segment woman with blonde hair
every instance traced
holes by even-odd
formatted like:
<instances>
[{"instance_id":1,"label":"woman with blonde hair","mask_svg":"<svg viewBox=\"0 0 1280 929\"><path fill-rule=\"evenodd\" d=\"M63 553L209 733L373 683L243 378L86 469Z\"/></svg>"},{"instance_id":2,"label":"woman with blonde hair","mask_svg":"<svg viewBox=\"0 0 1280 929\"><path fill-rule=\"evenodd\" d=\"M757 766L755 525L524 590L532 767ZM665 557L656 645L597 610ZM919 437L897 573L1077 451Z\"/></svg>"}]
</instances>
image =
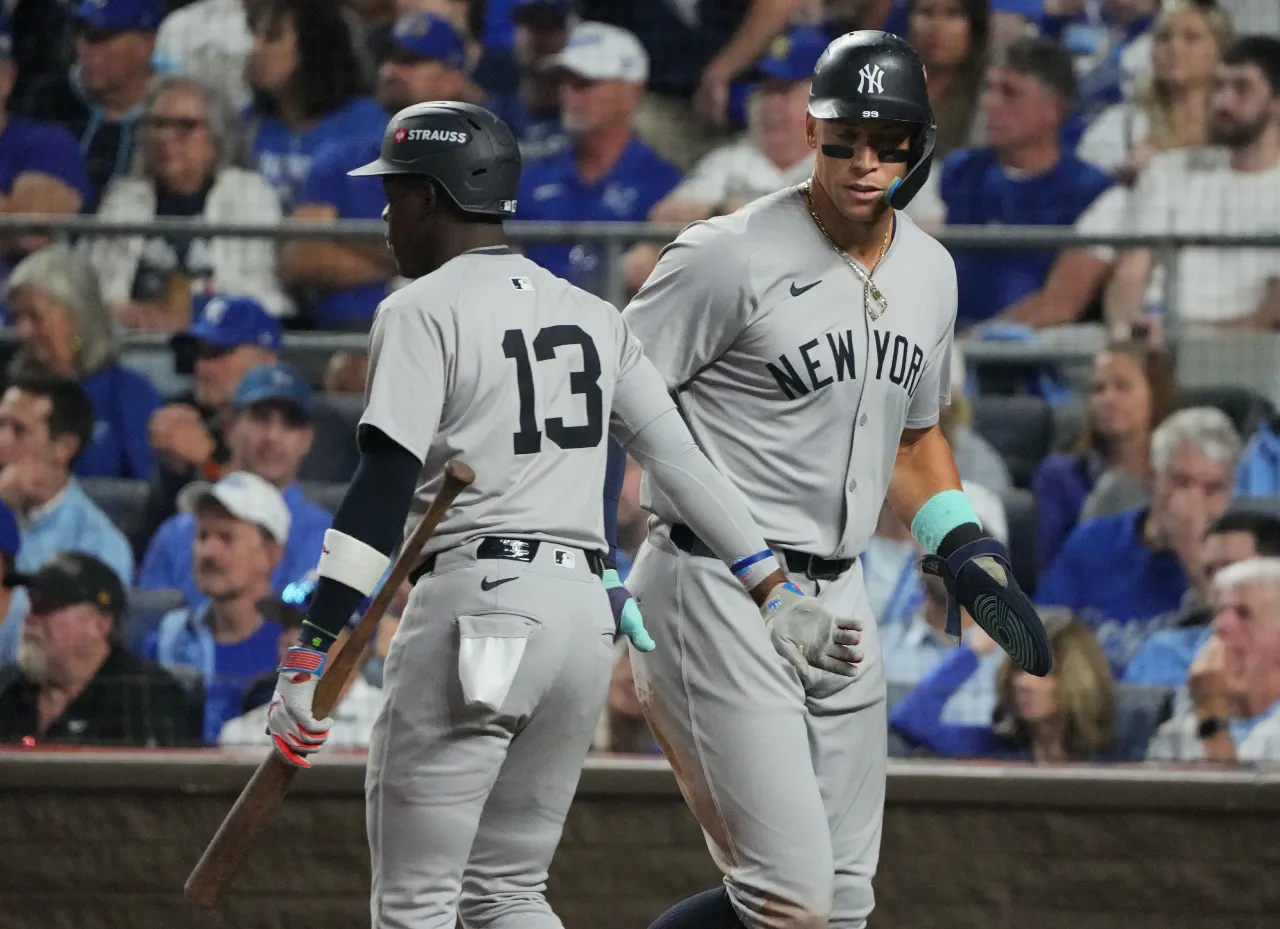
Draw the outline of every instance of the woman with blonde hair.
<instances>
[{"instance_id":1,"label":"woman with blonde hair","mask_svg":"<svg viewBox=\"0 0 1280 929\"><path fill-rule=\"evenodd\" d=\"M32 253L15 267L3 291L18 335L19 349L8 369L10 378L41 374L77 381L91 400L95 420L91 440L74 461L71 471L81 477L114 477L150 480L154 469L154 456L148 440L148 420L161 403L157 390L145 377L119 364L120 346L115 322L102 297L97 276L85 257L60 244Z\"/></svg>"},{"instance_id":2,"label":"woman with blonde hair","mask_svg":"<svg viewBox=\"0 0 1280 929\"><path fill-rule=\"evenodd\" d=\"M1153 29L1152 78L1136 92L1133 100L1115 104L1100 114L1085 132L1076 151L1079 158L1109 172L1124 184L1131 184L1153 156L1160 151L1204 145L1208 140L1208 102L1216 69L1223 51L1231 40L1232 31L1226 14L1211 0L1167 0Z\"/></svg>"},{"instance_id":3,"label":"woman with blonde hair","mask_svg":"<svg viewBox=\"0 0 1280 929\"><path fill-rule=\"evenodd\" d=\"M1107 658L1092 631L1067 612L1042 614L1053 651L1053 670L1044 678L1035 677L1014 667L1006 658L999 671L996 684L997 699L991 726L948 725L940 720L947 701L979 668L981 657L998 646L965 615L966 631L962 645L939 664L890 714L890 726L908 741L944 757L1028 760L1040 763L1098 760L1112 757L1115 747L1116 696L1115 685Z\"/></svg>"},{"instance_id":4,"label":"woman with blonde hair","mask_svg":"<svg viewBox=\"0 0 1280 929\"><path fill-rule=\"evenodd\" d=\"M1068 536L1080 521L1082 510L1104 474L1127 473L1141 488L1151 485L1149 446L1153 432L1179 404L1171 356L1147 342L1133 340L1111 343L1095 356L1087 401L1086 422L1076 449L1051 455L1041 462L1030 482L1039 515L1037 561L1044 571L1052 563Z\"/></svg>"}]
</instances>

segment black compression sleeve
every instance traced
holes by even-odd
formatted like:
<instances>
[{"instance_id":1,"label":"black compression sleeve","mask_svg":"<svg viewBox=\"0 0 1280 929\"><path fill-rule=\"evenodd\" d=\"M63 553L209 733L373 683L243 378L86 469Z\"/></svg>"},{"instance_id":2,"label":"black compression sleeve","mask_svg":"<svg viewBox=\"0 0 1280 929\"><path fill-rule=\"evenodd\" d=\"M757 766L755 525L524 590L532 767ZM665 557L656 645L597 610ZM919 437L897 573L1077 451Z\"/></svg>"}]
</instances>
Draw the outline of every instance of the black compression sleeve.
<instances>
[{"instance_id":1,"label":"black compression sleeve","mask_svg":"<svg viewBox=\"0 0 1280 929\"><path fill-rule=\"evenodd\" d=\"M949 558L951 554L961 547L988 535L977 523L965 523L949 531L938 547L938 555L943 558Z\"/></svg>"},{"instance_id":2,"label":"black compression sleeve","mask_svg":"<svg viewBox=\"0 0 1280 929\"><path fill-rule=\"evenodd\" d=\"M401 539L405 518L422 470L422 463L417 456L392 440L383 432L367 425L361 427L359 435L360 460L347 492L335 514L332 527L388 555ZM360 605L363 595L358 591L332 579L323 577L319 580L305 623L299 633L299 643L326 651Z\"/></svg>"}]
</instances>

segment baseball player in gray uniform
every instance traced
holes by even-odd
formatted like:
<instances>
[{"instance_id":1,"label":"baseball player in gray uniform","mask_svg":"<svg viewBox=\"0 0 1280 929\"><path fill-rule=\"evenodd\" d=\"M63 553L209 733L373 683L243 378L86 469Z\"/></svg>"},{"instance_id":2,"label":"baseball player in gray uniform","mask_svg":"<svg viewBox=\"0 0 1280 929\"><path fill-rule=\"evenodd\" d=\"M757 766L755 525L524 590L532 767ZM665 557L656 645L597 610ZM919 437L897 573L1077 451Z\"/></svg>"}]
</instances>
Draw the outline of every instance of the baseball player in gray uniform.
<instances>
[{"instance_id":1,"label":"baseball player in gray uniform","mask_svg":"<svg viewBox=\"0 0 1280 929\"><path fill-rule=\"evenodd\" d=\"M1051 659L1043 627L1011 576L1005 548L985 534L963 493L950 448L937 425L940 405L949 402L949 364L957 297L955 268L947 251L900 212L927 177L935 137L923 67L909 43L883 32L850 33L832 42L814 69L807 132L818 158L810 181L762 198L734 214L691 225L664 251L655 271L624 313L710 460L743 492L752 515L793 582L839 615L861 619L866 657L851 679L782 663L762 630L727 638L722 630L742 625L752 606L688 520L681 504L649 481L642 487L651 530L627 580L659 648L632 657L639 699L725 878L723 886L679 903L654 923L654 929L863 927L873 907L872 881L880 842L886 767L885 685L879 642L858 564L886 498L929 554L926 568L944 578L952 598L950 626L958 634L960 604L1031 673L1047 674Z\"/></svg>"},{"instance_id":2,"label":"baseball player in gray uniform","mask_svg":"<svg viewBox=\"0 0 1280 929\"><path fill-rule=\"evenodd\" d=\"M352 173L383 176L389 241L401 274L413 281L383 301L373 323L365 410L358 430L362 462L325 538L316 591L301 633L281 666L266 725L281 756L303 767L324 741L331 722L311 717L312 700L327 648L359 601L375 589L402 534L412 531L439 487L447 460L470 462L477 476L442 521L410 578L414 587L384 666L384 703L372 735L366 786L373 882L370 916L376 929L453 929L459 914L467 927L550 929L561 926L542 896L548 869L607 692L617 630L604 584L603 487L609 434L641 461L760 609L743 629L724 627L725 638L762 632L803 673L853 674L860 657L856 622L839 626L828 611L788 582L737 492L697 450L660 377L611 305L562 281L506 247L501 221L514 212L520 165L517 145L507 125L480 106L431 102L404 109L389 123L378 159ZM635 627L632 642L652 647Z\"/></svg>"}]
</instances>

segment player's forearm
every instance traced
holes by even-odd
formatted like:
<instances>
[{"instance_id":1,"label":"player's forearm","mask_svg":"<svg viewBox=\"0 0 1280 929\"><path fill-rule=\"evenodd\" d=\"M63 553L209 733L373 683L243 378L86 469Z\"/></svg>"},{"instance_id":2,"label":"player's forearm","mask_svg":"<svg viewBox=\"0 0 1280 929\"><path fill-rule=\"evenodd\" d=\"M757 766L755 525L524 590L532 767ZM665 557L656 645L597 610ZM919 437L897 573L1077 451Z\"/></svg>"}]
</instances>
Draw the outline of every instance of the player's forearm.
<instances>
[{"instance_id":1,"label":"player's forearm","mask_svg":"<svg viewBox=\"0 0 1280 929\"><path fill-rule=\"evenodd\" d=\"M646 470L647 474L672 501L683 518L734 573L759 603L775 584L785 580L753 519L741 494L710 462L697 447L678 411L672 409L657 418L638 433L627 449Z\"/></svg>"},{"instance_id":2,"label":"player's forearm","mask_svg":"<svg viewBox=\"0 0 1280 929\"><path fill-rule=\"evenodd\" d=\"M894 513L905 526L911 526L916 515L929 500L943 491L960 489L961 483L952 451L939 425L935 425L924 430L906 430L899 445L888 490L887 499Z\"/></svg>"},{"instance_id":3,"label":"player's forearm","mask_svg":"<svg viewBox=\"0 0 1280 929\"><path fill-rule=\"evenodd\" d=\"M394 273L394 265L389 252L382 246L366 246L317 241L299 241L286 244L281 248L279 264L281 279L289 286L311 285L335 289L352 287L387 281Z\"/></svg>"},{"instance_id":4,"label":"player's forearm","mask_svg":"<svg viewBox=\"0 0 1280 929\"><path fill-rule=\"evenodd\" d=\"M353 587L344 571L333 571L326 567L326 560L337 554L331 534L336 533L344 542L348 539L388 557L402 537L404 521L421 472L421 460L379 431L366 426L361 429L361 459L348 489L335 514L319 567L320 576L312 604L298 636L299 644L326 651L372 588L368 581ZM347 577L347 581L336 579L335 574Z\"/></svg>"}]
</instances>

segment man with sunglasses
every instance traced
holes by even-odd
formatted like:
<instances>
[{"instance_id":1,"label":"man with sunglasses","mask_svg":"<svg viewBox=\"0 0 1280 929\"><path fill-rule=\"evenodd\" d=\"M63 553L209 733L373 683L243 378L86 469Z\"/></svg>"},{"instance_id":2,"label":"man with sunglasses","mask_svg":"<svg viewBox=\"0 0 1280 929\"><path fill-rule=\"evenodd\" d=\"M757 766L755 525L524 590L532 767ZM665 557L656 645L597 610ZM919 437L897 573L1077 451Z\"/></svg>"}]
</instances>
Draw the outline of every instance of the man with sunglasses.
<instances>
[{"instance_id":1,"label":"man with sunglasses","mask_svg":"<svg viewBox=\"0 0 1280 929\"><path fill-rule=\"evenodd\" d=\"M95 202L111 179L129 171L144 98L153 73L151 61L157 31L166 11L162 0L78 0L71 13L74 30L75 64L67 71L35 82L23 108L23 116L61 123L75 136L84 157Z\"/></svg>"},{"instance_id":2,"label":"man with sunglasses","mask_svg":"<svg viewBox=\"0 0 1280 929\"><path fill-rule=\"evenodd\" d=\"M196 478L216 479L224 473L231 453L224 440L224 431L230 419L231 402L243 378L251 369L278 361L283 335L282 324L252 297L216 295L197 303L195 323L171 339L177 374L193 374L191 390L179 394L152 416L149 426L150 441L159 462L149 498L141 538L150 538L159 525L176 512L175 498L183 486Z\"/></svg>"},{"instance_id":3,"label":"man with sunglasses","mask_svg":"<svg viewBox=\"0 0 1280 929\"><path fill-rule=\"evenodd\" d=\"M851 678L822 673L804 677L779 658L766 635L740 622L751 606L671 500L646 481L641 498L655 519L627 580L656 642L679 641L680 648L631 649L637 696L725 878L722 886L680 902L650 928L863 929L873 906L886 780L886 686L879 630L869 604L860 561L886 501L925 551L923 569L942 578L948 594L947 633L959 636L963 606L1029 673L1044 676L1052 665L1044 627L1013 579L1007 549L987 532L965 493L938 417L950 394L950 358L957 304L955 265L946 250L901 212L928 176L936 135L923 65L908 42L880 31L857 31L832 41L814 66L805 132L816 159L811 177L726 215L692 224L663 252L656 269L623 314L679 404L695 441L747 499L750 512L791 582L834 614L859 620L865 658Z\"/></svg>"},{"instance_id":4,"label":"man with sunglasses","mask_svg":"<svg viewBox=\"0 0 1280 929\"><path fill-rule=\"evenodd\" d=\"M230 453L229 469L257 475L279 489L290 512L290 528L281 559L272 574L272 590L281 592L290 581L315 567L322 551L324 534L332 522L332 514L306 498L297 483L298 470L314 439L311 391L303 379L287 364L273 364L255 368L243 378L232 400L226 440ZM139 573L138 586L151 589L178 589L185 593L190 604L204 599L198 588L190 554L196 531L196 520L190 513L177 514L160 526L149 545Z\"/></svg>"}]
</instances>

